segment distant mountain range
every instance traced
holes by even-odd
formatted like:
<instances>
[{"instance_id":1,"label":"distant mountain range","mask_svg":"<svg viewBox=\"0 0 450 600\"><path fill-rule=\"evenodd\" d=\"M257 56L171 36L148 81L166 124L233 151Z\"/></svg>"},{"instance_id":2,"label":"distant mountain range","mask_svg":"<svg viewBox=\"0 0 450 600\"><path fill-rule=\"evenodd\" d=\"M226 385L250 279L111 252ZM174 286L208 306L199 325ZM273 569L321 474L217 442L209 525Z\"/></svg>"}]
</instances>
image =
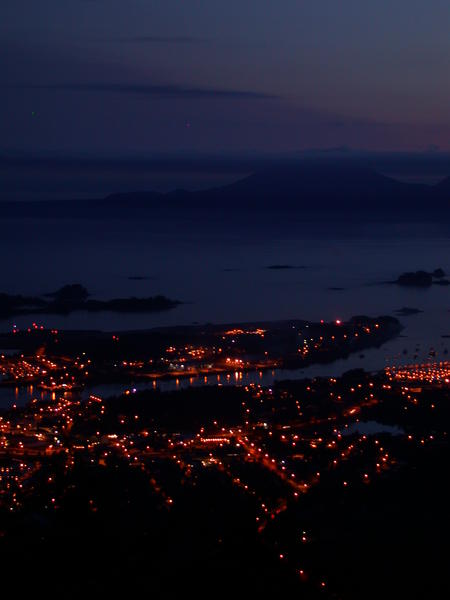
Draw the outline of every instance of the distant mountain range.
<instances>
[{"instance_id":1,"label":"distant mountain range","mask_svg":"<svg viewBox=\"0 0 450 600\"><path fill-rule=\"evenodd\" d=\"M102 199L38 202L4 202L0 204L1 215L5 218L33 217L44 218L162 218L178 216L207 218L211 216L249 215L270 217L271 214L327 218L371 218L377 220L418 218L441 219L443 214L450 216L450 176L434 186L402 182L365 167L340 164L330 164L318 163L272 168L252 174L229 185L200 191L177 190L166 194L154 192L137 192L114 194Z\"/></svg>"}]
</instances>

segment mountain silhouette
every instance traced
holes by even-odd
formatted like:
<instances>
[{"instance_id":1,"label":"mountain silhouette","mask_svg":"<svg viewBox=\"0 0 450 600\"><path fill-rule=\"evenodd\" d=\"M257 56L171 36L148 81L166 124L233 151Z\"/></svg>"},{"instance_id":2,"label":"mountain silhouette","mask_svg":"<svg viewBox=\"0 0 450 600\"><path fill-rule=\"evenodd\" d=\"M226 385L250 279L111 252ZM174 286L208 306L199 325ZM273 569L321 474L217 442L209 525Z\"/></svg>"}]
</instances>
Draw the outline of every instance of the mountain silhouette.
<instances>
[{"instance_id":1,"label":"mountain silhouette","mask_svg":"<svg viewBox=\"0 0 450 600\"><path fill-rule=\"evenodd\" d=\"M366 209L371 207L371 203L376 203L376 207L384 204L390 205L394 197L397 204L408 202L416 203L425 196L428 190L427 186L404 183L378 173L372 169L361 167L312 165L304 167L280 167L256 173L232 184L218 189L201 192L208 198L212 197L240 205L243 203L262 208L284 208L306 210L326 209L330 210Z\"/></svg>"},{"instance_id":2,"label":"mountain silhouette","mask_svg":"<svg viewBox=\"0 0 450 600\"><path fill-rule=\"evenodd\" d=\"M269 168L254 173L229 185L198 191L177 190L169 193L148 192L144 191L114 194L101 199L69 201L2 203L1 214L6 217L30 216L34 217L121 218L134 218L182 216L199 216L204 219L216 215L243 214L264 215L277 214L308 215L320 217L371 218L378 220L393 218L420 218L424 215L442 218L443 212L450 214L450 176L434 186L402 182L366 167L343 164L312 163Z\"/></svg>"}]
</instances>

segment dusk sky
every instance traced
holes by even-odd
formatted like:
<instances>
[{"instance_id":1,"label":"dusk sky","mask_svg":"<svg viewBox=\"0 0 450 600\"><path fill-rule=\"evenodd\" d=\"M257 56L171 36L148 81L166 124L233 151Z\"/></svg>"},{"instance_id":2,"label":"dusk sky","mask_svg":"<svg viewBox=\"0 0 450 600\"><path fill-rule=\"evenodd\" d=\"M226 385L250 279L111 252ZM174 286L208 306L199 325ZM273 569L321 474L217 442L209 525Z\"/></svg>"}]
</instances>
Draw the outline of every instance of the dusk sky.
<instances>
[{"instance_id":1,"label":"dusk sky","mask_svg":"<svg viewBox=\"0 0 450 600\"><path fill-rule=\"evenodd\" d=\"M353 148L387 150L424 150L434 146L450 150L450 3L446 0L380 0L371 3L358 0L284 0L280 2L261 0L154 0L3 0L0 11L1 119L0 151L100 155L194 152L281 152L346 145Z\"/></svg>"},{"instance_id":2,"label":"dusk sky","mask_svg":"<svg viewBox=\"0 0 450 600\"><path fill-rule=\"evenodd\" d=\"M2 276L0 291L0 563L15 597L34 598L40 588L59 600L209 598L296 598L306 600L450 600L450 496L447 478L450 445L450 0L0 0L0 205Z\"/></svg>"}]
</instances>

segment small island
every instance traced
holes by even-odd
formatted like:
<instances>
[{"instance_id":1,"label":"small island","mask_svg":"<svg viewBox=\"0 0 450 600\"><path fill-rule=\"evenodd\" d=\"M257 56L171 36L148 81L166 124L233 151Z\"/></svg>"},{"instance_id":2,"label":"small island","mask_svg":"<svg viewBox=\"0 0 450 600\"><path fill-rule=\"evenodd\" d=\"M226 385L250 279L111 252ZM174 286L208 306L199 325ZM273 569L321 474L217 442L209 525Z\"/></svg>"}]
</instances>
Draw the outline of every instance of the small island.
<instances>
[{"instance_id":1,"label":"small island","mask_svg":"<svg viewBox=\"0 0 450 600\"><path fill-rule=\"evenodd\" d=\"M287 264L272 264L274 265L270 265L266 266L266 269L273 270L279 270L298 269L303 269L307 267L303 266L298 266Z\"/></svg>"},{"instance_id":2,"label":"small island","mask_svg":"<svg viewBox=\"0 0 450 600\"><path fill-rule=\"evenodd\" d=\"M446 279L440 279L433 282L435 285L446 286L450 285L450 280Z\"/></svg>"},{"instance_id":3,"label":"small island","mask_svg":"<svg viewBox=\"0 0 450 600\"><path fill-rule=\"evenodd\" d=\"M139 312L157 312L173 309L182 302L170 299L162 295L157 295L152 297L140 298L135 297L106 300L99 300L91 299L88 290L80 284L70 284L64 286L57 291L40 296L28 296L0 293L0 318L6 318L19 315L38 314L68 314L72 312L81 310L91 312L109 311L126 313Z\"/></svg>"},{"instance_id":4,"label":"small island","mask_svg":"<svg viewBox=\"0 0 450 600\"><path fill-rule=\"evenodd\" d=\"M394 313L398 316L408 316L418 314L424 312L421 310L416 308L408 307L402 307L402 308L395 310Z\"/></svg>"},{"instance_id":5,"label":"small island","mask_svg":"<svg viewBox=\"0 0 450 600\"><path fill-rule=\"evenodd\" d=\"M128 280L137 281L143 281L155 279L155 277L148 276L142 275L130 275L132 276L128 276Z\"/></svg>"},{"instance_id":6,"label":"small island","mask_svg":"<svg viewBox=\"0 0 450 600\"><path fill-rule=\"evenodd\" d=\"M420 270L413 272L406 272L402 274L393 282L401 286L410 287L430 287L435 283L441 285L448 285L447 280L443 279L446 273L440 267L431 272Z\"/></svg>"}]
</instances>

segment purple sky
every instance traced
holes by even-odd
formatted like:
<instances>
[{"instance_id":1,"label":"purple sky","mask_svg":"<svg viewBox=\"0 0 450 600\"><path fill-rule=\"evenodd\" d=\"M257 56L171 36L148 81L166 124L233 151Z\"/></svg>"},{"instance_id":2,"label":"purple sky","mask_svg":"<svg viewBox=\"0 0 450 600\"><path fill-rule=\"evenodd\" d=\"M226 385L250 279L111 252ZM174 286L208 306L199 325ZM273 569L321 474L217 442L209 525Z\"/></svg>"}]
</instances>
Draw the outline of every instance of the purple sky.
<instances>
[{"instance_id":1,"label":"purple sky","mask_svg":"<svg viewBox=\"0 0 450 600\"><path fill-rule=\"evenodd\" d=\"M433 146L450 150L450 2L446 0L379 0L370 3L359 0L178 0L3 0L0 12L0 151L100 155L203 152L282 152L344 145L358 148L388 150L423 150Z\"/></svg>"}]
</instances>

